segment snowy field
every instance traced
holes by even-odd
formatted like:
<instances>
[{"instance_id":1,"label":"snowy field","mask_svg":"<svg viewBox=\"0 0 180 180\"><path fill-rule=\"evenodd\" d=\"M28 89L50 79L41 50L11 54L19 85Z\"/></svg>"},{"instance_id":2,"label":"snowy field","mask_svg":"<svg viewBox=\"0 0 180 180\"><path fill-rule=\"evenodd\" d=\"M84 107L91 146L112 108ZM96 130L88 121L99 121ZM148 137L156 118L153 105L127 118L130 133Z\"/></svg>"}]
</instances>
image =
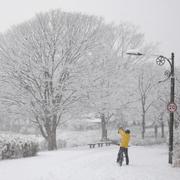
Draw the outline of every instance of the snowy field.
<instances>
[{"instance_id":1,"label":"snowy field","mask_svg":"<svg viewBox=\"0 0 180 180\"><path fill-rule=\"evenodd\" d=\"M167 162L167 147L164 145L158 145L154 146L148 146L144 147L138 146L133 146L129 148L130 164L129 166L123 165L121 168L116 162L116 157L118 149L118 146L114 146L90 149L88 147L70 148L52 152L41 152L35 157L21 159L0 161L0 180L121 180L179 180L180 176L180 169L171 167Z\"/></svg>"}]
</instances>

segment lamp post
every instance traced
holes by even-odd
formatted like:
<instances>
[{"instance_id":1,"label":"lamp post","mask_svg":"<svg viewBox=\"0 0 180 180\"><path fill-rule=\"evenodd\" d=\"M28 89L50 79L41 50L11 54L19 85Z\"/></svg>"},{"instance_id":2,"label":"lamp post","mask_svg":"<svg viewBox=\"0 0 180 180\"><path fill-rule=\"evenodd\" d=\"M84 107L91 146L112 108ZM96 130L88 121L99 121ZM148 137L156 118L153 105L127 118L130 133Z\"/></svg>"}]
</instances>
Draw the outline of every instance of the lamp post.
<instances>
[{"instance_id":1,"label":"lamp post","mask_svg":"<svg viewBox=\"0 0 180 180\"><path fill-rule=\"evenodd\" d=\"M165 64L165 60L166 61L169 63L170 67L170 72L168 73L166 73L168 77L163 81L165 81L170 78L171 78L170 95L170 101L167 106L168 111L169 109L170 114L169 131L169 154L168 161L171 165L173 161L173 138L174 118L174 112L176 111L177 107L175 103L174 102L175 96L174 94L175 90L175 86L174 69L174 53L171 53L171 58L168 58L160 55L160 56L155 55L157 56L156 61L157 64L161 66ZM144 54L139 52L132 51L127 52L128 55L142 56L146 54ZM162 82L161 80L160 82Z\"/></svg>"}]
</instances>

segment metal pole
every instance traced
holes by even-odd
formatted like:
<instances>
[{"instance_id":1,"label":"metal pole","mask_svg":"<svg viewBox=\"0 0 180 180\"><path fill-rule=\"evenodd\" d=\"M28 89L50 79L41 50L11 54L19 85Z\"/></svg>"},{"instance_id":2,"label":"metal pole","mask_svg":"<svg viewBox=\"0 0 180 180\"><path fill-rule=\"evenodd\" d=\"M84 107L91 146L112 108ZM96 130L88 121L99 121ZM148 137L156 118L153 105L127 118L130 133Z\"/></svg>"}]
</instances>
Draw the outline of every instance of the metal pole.
<instances>
[{"instance_id":1,"label":"metal pole","mask_svg":"<svg viewBox=\"0 0 180 180\"><path fill-rule=\"evenodd\" d=\"M169 163L172 164L173 160L173 135L174 119L174 112L170 112L170 116L169 131ZM171 80L170 95L170 102L173 103L174 103L174 94L175 86L174 71L174 53L172 53L171 56Z\"/></svg>"}]
</instances>

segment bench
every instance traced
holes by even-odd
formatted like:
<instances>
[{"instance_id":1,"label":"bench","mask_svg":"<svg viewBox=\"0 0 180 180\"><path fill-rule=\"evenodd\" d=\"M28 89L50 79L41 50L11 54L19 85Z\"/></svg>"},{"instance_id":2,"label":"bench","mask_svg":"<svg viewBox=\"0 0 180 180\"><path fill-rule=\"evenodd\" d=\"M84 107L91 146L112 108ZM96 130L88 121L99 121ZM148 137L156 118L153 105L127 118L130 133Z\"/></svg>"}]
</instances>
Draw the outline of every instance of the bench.
<instances>
[{"instance_id":1,"label":"bench","mask_svg":"<svg viewBox=\"0 0 180 180\"><path fill-rule=\"evenodd\" d=\"M95 143L90 143L92 144L88 144L90 148L95 148L96 143L95 145Z\"/></svg>"},{"instance_id":2,"label":"bench","mask_svg":"<svg viewBox=\"0 0 180 180\"><path fill-rule=\"evenodd\" d=\"M98 144L98 147L102 147L103 145L110 146L111 144L111 142L109 141L105 142L100 142L96 143Z\"/></svg>"},{"instance_id":3,"label":"bench","mask_svg":"<svg viewBox=\"0 0 180 180\"><path fill-rule=\"evenodd\" d=\"M102 147L103 145L103 143L101 142L96 143L98 144L98 147Z\"/></svg>"},{"instance_id":4,"label":"bench","mask_svg":"<svg viewBox=\"0 0 180 180\"><path fill-rule=\"evenodd\" d=\"M106 146L109 146L113 143L111 141L107 141L106 143L105 141Z\"/></svg>"},{"instance_id":5,"label":"bench","mask_svg":"<svg viewBox=\"0 0 180 180\"><path fill-rule=\"evenodd\" d=\"M113 143L110 141L104 141L104 142L90 143L88 144L90 148L95 148L95 147L97 143L98 147L103 147L103 145L109 146Z\"/></svg>"}]
</instances>

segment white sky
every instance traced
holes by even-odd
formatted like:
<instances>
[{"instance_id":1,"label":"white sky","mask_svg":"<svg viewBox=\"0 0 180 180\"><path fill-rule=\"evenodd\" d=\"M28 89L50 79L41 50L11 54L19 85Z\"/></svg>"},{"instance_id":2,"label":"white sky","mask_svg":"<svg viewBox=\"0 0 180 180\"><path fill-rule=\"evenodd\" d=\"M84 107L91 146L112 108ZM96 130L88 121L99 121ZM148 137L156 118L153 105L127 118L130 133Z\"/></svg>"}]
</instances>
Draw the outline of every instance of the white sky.
<instances>
[{"instance_id":1,"label":"white sky","mask_svg":"<svg viewBox=\"0 0 180 180\"><path fill-rule=\"evenodd\" d=\"M11 25L19 23L29 19L39 12L43 12L47 11L51 9L60 8L66 11L71 11L82 12L87 14L91 14L103 16L108 22L111 21L118 23L121 21L128 21L140 27L140 31L144 33L147 40L160 43L160 49L163 55L170 57L170 52L175 52L175 63L180 65L180 0L0 0L0 31L2 32L9 28Z\"/></svg>"}]
</instances>

